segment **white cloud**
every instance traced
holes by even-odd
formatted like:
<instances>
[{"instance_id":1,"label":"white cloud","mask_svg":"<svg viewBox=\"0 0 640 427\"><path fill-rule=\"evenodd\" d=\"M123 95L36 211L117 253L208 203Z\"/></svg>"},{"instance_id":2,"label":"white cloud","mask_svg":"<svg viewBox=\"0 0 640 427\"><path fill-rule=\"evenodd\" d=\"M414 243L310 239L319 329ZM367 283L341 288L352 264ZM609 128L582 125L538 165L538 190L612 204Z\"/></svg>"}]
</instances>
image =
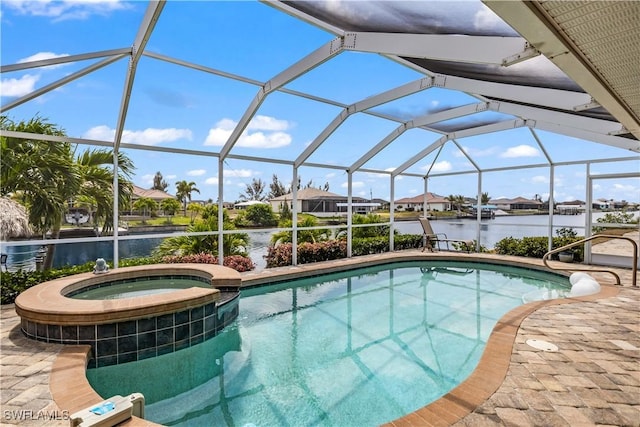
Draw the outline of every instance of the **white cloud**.
<instances>
[{"instance_id":1,"label":"white cloud","mask_svg":"<svg viewBox=\"0 0 640 427\"><path fill-rule=\"evenodd\" d=\"M43 60L64 57L69 56L69 54L56 54L52 52L39 52L35 54L25 58L19 60L18 63L23 63ZM58 64L39 68L42 69L52 69L60 67L67 64Z\"/></svg>"},{"instance_id":2,"label":"white cloud","mask_svg":"<svg viewBox=\"0 0 640 427\"><path fill-rule=\"evenodd\" d=\"M208 178L203 182L207 185L217 185L219 181L217 177L211 177L209 178Z\"/></svg>"},{"instance_id":3,"label":"white cloud","mask_svg":"<svg viewBox=\"0 0 640 427\"><path fill-rule=\"evenodd\" d=\"M155 174L146 174L141 177L143 183L146 184L152 185Z\"/></svg>"},{"instance_id":4,"label":"white cloud","mask_svg":"<svg viewBox=\"0 0 640 427\"><path fill-rule=\"evenodd\" d=\"M485 6L476 12L474 19L474 27L478 29L488 29L492 28L497 27L503 22L495 13Z\"/></svg>"},{"instance_id":5,"label":"white cloud","mask_svg":"<svg viewBox=\"0 0 640 427\"><path fill-rule=\"evenodd\" d=\"M326 180L327 179L330 179L335 177L336 175L336 173L332 172L325 175Z\"/></svg>"},{"instance_id":6,"label":"white cloud","mask_svg":"<svg viewBox=\"0 0 640 427\"><path fill-rule=\"evenodd\" d=\"M122 136L122 143L131 143L145 145L157 145L165 142L169 142L183 139L192 140L192 131L188 129L165 128L165 129L148 128L141 131L136 131L124 130ZM83 138L107 141L113 141L115 138L115 129L112 129L105 125L101 125L92 128L83 134Z\"/></svg>"},{"instance_id":7,"label":"white cloud","mask_svg":"<svg viewBox=\"0 0 640 427\"><path fill-rule=\"evenodd\" d=\"M497 150L497 147L490 147L483 149L479 149L467 146L463 146L462 149L464 152L473 158L479 157L494 156ZM465 157L463 153L458 150L452 154L456 157Z\"/></svg>"},{"instance_id":8,"label":"white cloud","mask_svg":"<svg viewBox=\"0 0 640 427\"><path fill-rule=\"evenodd\" d=\"M250 122L245 130L238 139L236 146L240 147L259 148L278 148L290 145L292 140L291 135L283 131L287 130L292 126L288 121L278 119L268 116L256 115ZM228 140L237 124L238 123L228 118L224 118L216 123L215 127L210 129L204 145L219 146L223 146Z\"/></svg>"},{"instance_id":9,"label":"white cloud","mask_svg":"<svg viewBox=\"0 0 640 427\"><path fill-rule=\"evenodd\" d=\"M517 146L508 148L507 150L500 155L500 157L505 158L533 157L537 157L540 156L540 151L536 148L532 146L528 145L519 145Z\"/></svg>"},{"instance_id":10,"label":"white cloud","mask_svg":"<svg viewBox=\"0 0 640 427\"><path fill-rule=\"evenodd\" d=\"M173 174L171 175L169 175L165 176L165 180L172 180L177 178L177 175Z\"/></svg>"},{"instance_id":11,"label":"white cloud","mask_svg":"<svg viewBox=\"0 0 640 427\"><path fill-rule=\"evenodd\" d=\"M187 172L187 175L190 176L201 176L205 174L206 174L206 170L202 169L198 169L194 170L191 170Z\"/></svg>"},{"instance_id":12,"label":"white cloud","mask_svg":"<svg viewBox=\"0 0 640 427\"><path fill-rule=\"evenodd\" d=\"M37 16L41 16L53 18L54 22L59 21L75 19L86 19L93 15L106 15L113 11L128 9L133 7L118 0L74 0L52 1L12 0L3 2L5 6L9 7L19 14Z\"/></svg>"},{"instance_id":13,"label":"white cloud","mask_svg":"<svg viewBox=\"0 0 640 427\"><path fill-rule=\"evenodd\" d=\"M615 192L630 192L630 193L634 192L638 193L638 189L632 185L626 185L618 183L614 183L613 186L612 190Z\"/></svg>"},{"instance_id":14,"label":"white cloud","mask_svg":"<svg viewBox=\"0 0 640 427\"><path fill-rule=\"evenodd\" d=\"M444 172L449 171L452 169L452 165L449 161L443 160L444 161L436 162L431 169L431 172ZM421 167L421 170L428 171L430 167L430 165L426 165Z\"/></svg>"},{"instance_id":15,"label":"white cloud","mask_svg":"<svg viewBox=\"0 0 640 427\"><path fill-rule=\"evenodd\" d=\"M254 129L258 130L279 131L283 131L288 129L292 126L288 121L284 120L277 119L273 117L261 115L256 115L248 124L247 128L251 130Z\"/></svg>"},{"instance_id":16,"label":"white cloud","mask_svg":"<svg viewBox=\"0 0 640 427\"><path fill-rule=\"evenodd\" d=\"M549 182L549 177L547 176L542 175L538 175L531 178L530 182L535 184L536 183L543 183L548 184Z\"/></svg>"},{"instance_id":17,"label":"white cloud","mask_svg":"<svg viewBox=\"0 0 640 427\"><path fill-rule=\"evenodd\" d=\"M365 187L365 183L361 181L353 181L352 184L352 188L354 189L361 188ZM345 182L341 184L342 189L343 188L348 188L348 182Z\"/></svg>"},{"instance_id":18,"label":"white cloud","mask_svg":"<svg viewBox=\"0 0 640 427\"><path fill-rule=\"evenodd\" d=\"M261 172L248 169L225 169L222 174L226 177L247 178L261 174Z\"/></svg>"},{"instance_id":19,"label":"white cloud","mask_svg":"<svg viewBox=\"0 0 640 427\"><path fill-rule=\"evenodd\" d=\"M19 79L13 78L5 79L1 80L0 91L1 96L16 97L23 96L31 92L35 89L35 85L41 76L26 74Z\"/></svg>"},{"instance_id":20,"label":"white cloud","mask_svg":"<svg viewBox=\"0 0 640 427\"><path fill-rule=\"evenodd\" d=\"M365 172L366 176L370 178L376 178L389 179L390 175L391 174L379 173L369 172Z\"/></svg>"}]
</instances>

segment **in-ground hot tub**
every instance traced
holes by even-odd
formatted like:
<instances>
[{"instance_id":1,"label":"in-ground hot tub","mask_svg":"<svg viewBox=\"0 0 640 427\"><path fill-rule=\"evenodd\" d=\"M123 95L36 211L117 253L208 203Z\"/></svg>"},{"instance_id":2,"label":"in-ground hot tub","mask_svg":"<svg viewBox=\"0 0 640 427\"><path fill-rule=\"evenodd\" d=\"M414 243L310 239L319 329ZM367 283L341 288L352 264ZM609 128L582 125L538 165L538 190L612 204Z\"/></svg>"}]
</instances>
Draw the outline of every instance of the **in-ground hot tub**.
<instances>
[{"instance_id":1,"label":"in-ground hot tub","mask_svg":"<svg viewBox=\"0 0 640 427\"><path fill-rule=\"evenodd\" d=\"M52 343L91 345L92 356L88 367L105 366L139 360L179 350L202 342L214 336L237 317L241 277L237 271L223 266L207 264L158 264L115 269L103 274L86 273L62 278L37 285L20 294L16 300L16 312L21 318L21 328L26 337ZM88 289L107 288L112 284L135 283L136 279L146 281L159 278L170 280L192 280L210 282L210 287L197 286L158 293L146 292L142 295L115 299L77 299L69 297ZM164 288L161 280L157 280L159 287Z\"/></svg>"}]
</instances>

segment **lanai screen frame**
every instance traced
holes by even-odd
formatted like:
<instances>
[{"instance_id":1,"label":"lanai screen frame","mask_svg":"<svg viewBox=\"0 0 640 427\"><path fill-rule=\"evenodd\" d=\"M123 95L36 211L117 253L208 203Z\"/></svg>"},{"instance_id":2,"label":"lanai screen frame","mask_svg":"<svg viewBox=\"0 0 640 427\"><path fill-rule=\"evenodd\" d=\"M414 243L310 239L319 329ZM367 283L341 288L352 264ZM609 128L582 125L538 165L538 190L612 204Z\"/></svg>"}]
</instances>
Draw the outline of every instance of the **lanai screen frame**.
<instances>
[{"instance_id":1,"label":"lanai screen frame","mask_svg":"<svg viewBox=\"0 0 640 427\"><path fill-rule=\"evenodd\" d=\"M96 63L2 106L2 113L114 62L128 58L129 64L119 110L114 141L102 141L11 132L3 132L4 136L27 139L34 138L52 143L61 142L113 148L115 169L120 148L202 156L218 159L218 229L223 230L224 163L226 158L288 165L292 167L293 182L297 181L299 167L331 168L346 172L348 205L347 228L347 257L352 255L352 219L353 175L356 171L390 175L390 250L393 252L395 179L400 176L424 178L425 204L429 178L473 173L477 174L478 201L482 195L482 173L549 166L550 200L553 200L553 184L554 168L561 165L640 160L640 155L570 162L553 162L535 131L539 129L640 153L640 144L635 138L623 137L627 130L617 121L593 117L587 113L593 101L588 93L539 86L533 87L478 80L436 73L421 67L412 58L437 58L443 62L456 61L505 66L540 55L522 37L467 36L461 44L461 39L441 34L376 33L344 30L282 2L268 0L268 5L331 33L336 37L267 81L263 82L148 51L146 46L165 5L165 1L150 1L132 47L3 66L0 72L7 72L91 59L104 58ZM258 86L257 93L223 147L216 152L121 143L137 66L143 56ZM281 92L341 108L340 113L295 160L239 155L231 152L238 139L269 94ZM348 105L332 100L284 88L286 84L345 51L376 53L419 72L425 77ZM440 174L428 172L424 175L406 172L409 167L450 142L459 146L457 139L522 127L529 128L547 161L541 164L488 169L481 169L471 156L463 152L475 170ZM398 123L399 126L350 165L330 165L308 162L309 157L347 119L358 112ZM478 102L407 120L370 110L374 107L432 87L437 87L461 91L473 96ZM364 168L365 163L406 131L415 128L443 135L391 171ZM451 131L438 130L437 123L484 111L494 111L513 116L509 120ZM53 244L100 240L113 241L114 266L118 266L119 250L118 241L141 237L118 236L118 193L114 192L114 236L88 239L61 239ZM293 265L297 265L297 188L293 187ZM218 251L223 254L223 231L207 233L218 236ZM179 236L191 233L149 234L145 238ZM478 211L477 239L478 249L480 244L480 211ZM550 249L553 219L550 214L548 232ZM36 240L31 244L52 244L52 240ZM118 174L114 174L113 188L118 188ZM553 204L548 210L553 214Z\"/></svg>"}]
</instances>

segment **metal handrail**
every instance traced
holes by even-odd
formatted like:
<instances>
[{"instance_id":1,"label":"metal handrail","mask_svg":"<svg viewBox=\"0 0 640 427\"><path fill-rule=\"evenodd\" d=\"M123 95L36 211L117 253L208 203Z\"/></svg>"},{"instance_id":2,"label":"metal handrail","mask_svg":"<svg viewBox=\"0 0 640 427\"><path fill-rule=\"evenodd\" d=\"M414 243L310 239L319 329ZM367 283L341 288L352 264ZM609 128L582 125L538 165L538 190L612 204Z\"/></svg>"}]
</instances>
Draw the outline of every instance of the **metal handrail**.
<instances>
[{"instance_id":1,"label":"metal handrail","mask_svg":"<svg viewBox=\"0 0 640 427\"><path fill-rule=\"evenodd\" d=\"M603 272L611 274L617 279L617 285L621 285L621 280L618 274L613 271L604 269L592 269L570 268L559 268L550 266L547 261L549 256L554 254L588 242L597 238L608 238L626 240L632 243L634 250L633 254L632 275L632 286L637 288L637 275L638 253L638 245L636 241L631 238L623 236L599 234L585 238L567 245L554 249L545 253L542 259L545 266L553 270L567 270L597 272Z\"/></svg>"}]
</instances>

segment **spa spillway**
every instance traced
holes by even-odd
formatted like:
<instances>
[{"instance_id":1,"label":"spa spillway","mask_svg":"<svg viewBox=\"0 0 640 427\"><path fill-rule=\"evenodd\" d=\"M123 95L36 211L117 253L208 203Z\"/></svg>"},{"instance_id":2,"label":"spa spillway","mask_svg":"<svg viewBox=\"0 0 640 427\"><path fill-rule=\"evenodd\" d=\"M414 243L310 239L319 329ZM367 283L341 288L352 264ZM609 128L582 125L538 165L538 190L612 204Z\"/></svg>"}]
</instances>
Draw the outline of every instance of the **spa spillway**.
<instances>
[{"instance_id":1,"label":"spa spillway","mask_svg":"<svg viewBox=\"0 0 640 427\"><path fill-rule=\"evenodd\" d=\"M223 266L207 264L158 264L115 269L103 274L86 273L62 278L40 284L26 290L16 298L16 312L21 318L21 328L26 337L51 343L72 344L87 344L91 346L91 359L88 367L106 366L140 360L168 353L198 344L213 337L237 317L241 278L237 271ZM124 284L132 284L135 290L135 282L158 282L157 292L149 288L137 295L133 293L117 299L76 299L85 291L103 290ZM193 287L169 289L166 282L187 281L197 283Z\"/></svg>"}]
</instances>

